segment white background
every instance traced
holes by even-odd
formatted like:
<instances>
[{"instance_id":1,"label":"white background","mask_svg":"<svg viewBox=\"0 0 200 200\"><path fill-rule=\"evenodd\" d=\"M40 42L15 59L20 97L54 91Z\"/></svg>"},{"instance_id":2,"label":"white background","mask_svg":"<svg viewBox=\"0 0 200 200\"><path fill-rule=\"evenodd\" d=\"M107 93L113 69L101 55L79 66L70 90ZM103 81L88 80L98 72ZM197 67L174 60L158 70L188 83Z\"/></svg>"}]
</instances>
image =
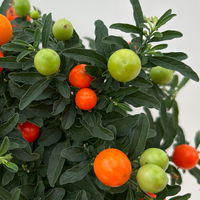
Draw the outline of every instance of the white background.
<instances>
[{"instance_id":1,"label":"white background","mask_svg":"<svg viewBox=\"0 0 200 200\"><path fill-rule=\"evenodd\" d=\"M67 18L72 22L76 30L82 38L85 36L94 37L94 21L101 18L107 26L117 22L128 23L133 23L132 11L129 0L31 0L32 5L39 7L44 13L53 12L53 19ZM170 51L182 51L187 53L189 57L185 62L189 65L200 75L200 11L200 1L196 0L141 0L141 3L143 10L145 16L161 16L167 9L172 8L177 15L172 21L167 24L164 28L174 30L178 30L185 34L183 38L171 41L170 41L168 49ZM180 108L180 123L186 132L187 138L193 144L195 132L200 129L200 120L199 116L200 110L200 84L191 80L187 87L182 90L178 96L178 101ZM192 197L191 200L195 200L199 199L200 193L200 187L191 175L185 175L183 188L181 193L192 193ZM122 35L122 32L115 31L116 34ZM125 34L126 40L131 38Z\"/></svg>"}]
</instances>

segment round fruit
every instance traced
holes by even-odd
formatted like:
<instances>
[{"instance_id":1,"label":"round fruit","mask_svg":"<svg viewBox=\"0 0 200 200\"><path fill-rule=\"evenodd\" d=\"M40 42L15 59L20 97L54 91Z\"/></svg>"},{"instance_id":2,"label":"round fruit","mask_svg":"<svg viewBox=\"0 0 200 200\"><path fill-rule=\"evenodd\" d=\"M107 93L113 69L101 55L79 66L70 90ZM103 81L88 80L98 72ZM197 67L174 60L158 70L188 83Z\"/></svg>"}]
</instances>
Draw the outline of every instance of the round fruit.
<instances>
[{"instance_id":1,"label":"round fruit","mask_svg":"<svg viewBox=\"0 0 200 200\"><path fill-rule=\"evenodd\" d=\"M157 67L153 67L150 72L150 76L153 82L158 83L156 84L164 85L170 83L173 78L173 71L159 66L155 66Z\"/></svg>"},{"instance_id":2,"label":"round fruit","mask_svg":"<svg viewBox=\"0 0 200 200\"><path fill-rule=\"evenodd\" d=\"M39 137L40 129L39 127L34 124L33 124L29 122L24 122L26 123L22 123L18 124L17 128L18 128L20 132L21 132L24 139L29 142L33 142Z\"/></svg>"},{"instance_id":3,"label":"round fruit","mask_svg":"<svg viewBox=\"0 0 200 200\"><path fill-rule=\"evenodd\" d=\"M12 21L19 17L16 13L13 7L9 7L6 13L6 17L7 17L9 21ZM26 21L30 21L30 17L28 15L26 18ZM11 25L14 27L15 26L16 28L16 25Z\"/></svg>"},{"instance_id":4,"label":"round fruit","mask_svg":"<svg viewBox=\"0 0 200 200\"><path fill-rule=\"evenodd\" d=\"M167 175L164 170L160 167L156 165L152 164L147 164L143 166L138 170L136 178L138 183L140 187L144 192L157 193L163 190L166 186L168 182L168 178Z\"/></svg>"},{"instance_id":5,"label":"round fruit","mask_svg":"<svg viewBox=\"0 0 200 200\"><path fill-rule=\"evenodd\" d=\"M32 12L31 10L30 17L35 20L39 18L40 18L40 14L38 10L33 10Z\"/></svg>"},{"instance_id":6,"label":"round fruit","mask_svg":"<svg viewBox=\"0 0 200 200\"><path fill-rule=\"evenodd\" d=\"M11 23L10 22L4 15L0 14L0 45L2 45L7 43L11 40L13 32Z\"/></svg>"},{"instance_id":7,"label":"round fruit","mask_svg":"<svg viewBox=\"0 0 200 200\"><path fill-rule=\"evenodd\" d=\"M14 9L17 15L20 16L25 16L29 15L31 6L29 0L14 0Z\"/></svg>"},{"instance_id":8,"label":"round fruit","mask_svg":"<svg viewBox=\"0 0 200 200\"><path fill-rule=\"evenodd\" d=\"M40 74L45 75L51 75L57 72L59 72L58 71L60 67L61 59L60 61L60 56L54 50L50 49L42 49L35 55L34 59L34 63L35 67Z\"/></svg>"},{"instance_id":9,"label":"round fruit","mask_svg":"<svg viewBox=\"0 0 200 200\"><path fill-rule=\"evenodd\" d=\"M137 77L140 72L141 68L141 63L140 59L137 54L133 51L128 49L121 49L119 50L118 50L111 55L108 61L108 70L113 78L121 82L127 82L132 80Z\"/></svg>"},{"instance_id":10,"label":"round fruit","mask_svg":"<svg viewBox=\"0 0 200 200\"><path fill-rule=\"evenodd\" d=\"M71 23L71 22L66 19L61 19L57 21L56 21L53 26L53 31L52 29L54 37L58 40L67 40L71 38L73 34L73 27Z\"/></svg>"},{"instance_id":11,"label":"round fruit","mask_svg":"<svg viewBox=\"0 0 200 200\"><path fill-rule=\"evenodd\" d=\"M1 50L0 52L0 57L4 57L3 53L2 52ZM0 66L0 72L4 71L3 70L2 66L1 68Z\"/></svg>"},{"instance_id":12,"label":"round fruit","mask_svg":"<svg viewBox=\"0 0 200 200\"><path fill-rule=\"evenodd\" d=\"M146 149L142 154L140 158L140 165L142 166L146 164L154 164L160 166L162 169L166 170L169 164L169 160L168 156L163 150L156 148L148 148L150 149Z\"/></svg>"},{"instance_id":13,"label":"round fruit","mask_svg":"<svg viewBox=\"0 0 200 200\"><path fill-rule=\"evenodd\" d=\"M69 76L69 81L72 86L80 88L86 88L90 86L91 82L93 79L93 77L86 73L85 66L87 65L83 64L80 64L76 66L70 71Z\"/></svg>"},{"instance_id":14,"label":"round fruit","mask_svg":"<svg viewBox=\"0 0 200 200\"><path fill-rule=\"evenodd\" d=\"M124 184L129 180L132 170L131 162L130 161L126 154L121 151L117 149L111 148L110 148L100 152L96 157L94 163L94 171L98 179L104 184L111 187L118 187Z\"/></svg>"},{"instance_id":15,"label":"round fruit","mask_svg":"<svg viewBox=\"0 0 200 200\"><path fill-rule=\"evenodd\" d=\"M90 110L95 107L95 106L97 102L97 98L96 94L92 89L88 88L84 88L80 89L76 94L75 99L76 106L82 110Z\"/></svg>"},{"instance_id":16,"label":"round fruit","mask_svg":"<svg viewBox=\"0 0 200 200\"><path fill-rule=\"evenodd\" d=\"M183 169L191 169L195 167L199 161L199 156L197 150L191 146L186 144L182 144L177 146L176 147L173 153L172 160L177 166Z\"/></svg>"}]
</instances>

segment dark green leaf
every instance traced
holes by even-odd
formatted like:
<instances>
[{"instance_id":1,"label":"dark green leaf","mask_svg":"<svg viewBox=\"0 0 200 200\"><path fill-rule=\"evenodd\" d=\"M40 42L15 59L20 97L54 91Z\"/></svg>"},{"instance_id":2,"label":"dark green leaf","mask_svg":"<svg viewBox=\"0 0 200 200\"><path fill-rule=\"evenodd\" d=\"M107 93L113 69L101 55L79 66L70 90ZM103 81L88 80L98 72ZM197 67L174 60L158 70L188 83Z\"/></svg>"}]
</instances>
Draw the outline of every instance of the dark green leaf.
<instances>
[{"instance_id":1,"label":"dark green leaf","mask_svg":"<svg viewBox=\"0 0 200 200\"><path fill-rule=\"evenodd\" d=\"M197 149L199 147L200 143L200 131L198 131L195 136L195 148ZM1 152L1 151L0 150L0 152Z\"/></svg>"},{"instance_id":2,"label":"dark green leaf","mask_svg":"<svg viewBox=\"0 0 200 200\"><path fill-rule=\"evenodd\" d=\"M43 78L44 80L44 76L43 76L36 72L11 72L13 73L9 73L9 78L13 81L23 83L30 85L32 85L42 80Z\"/></svg>"},{"instance_id":3,"label":"dark green leaf","mask_svg":"<svg viewBox=\"0 0 200 200\"><path fill-rule=\"evenodd\" d=\"M62 131L59 128L55 127L48 127L50 128L45 128L41 130L41 135L38 141L39 145L45 146L49 146L58 142L60 139L62 135Z\"/></svg>"},{"instance_id":4,"label":"dark green leaf","mask_svg":"<svg viewBox=\"0 0 200 200\"><path fill-rule=\"evenodd\" d=\"M55 188L51 190L47 193L43 199L46 200L63 200L63 199L65 195L65 189L63 188Z\"/></svg>"},{"instance_id":5,"label":"dark green leaf","mask_svg":"<svg viewBox=\"0 0 200 200\"><path fill-rule=\"evenodd\" d=\"M104 37L102 42L104 43L111 44L115 44L121 46L123 48L129 49L130 48L128 44L122 37L110 35L111 36Z\"/></svg>"},{"instance_id":6,"label":"dark green leaf","mask_svg":"<svg viewBox=\"0 0 200 200\"><path fill-rule=\"evenodd\" d=\"M167 185L167 196L173 196L177 194L181 191L181 186L177 185Z\"/></svg>"},{"instance_id":7,"label":"dark green leaf","mask_svg":"<svg viewBox=\"0 0 200 200\"><path fill-rule=\"evenodd\" d=\"M81 49L66 49L61 53L67 57L71 58L81 63L90 64L95 66L99 66L101 68L106 68L107 62L107 60L101 55L97 53L93 50Z\"/></svg>"},{"instance_id":8,"label":"dark green leaf","mask_svg":"<svg viewBox=\"0 0 200 200\"><path fill-rule=\"evenodd\" d=\"M24 149L16 149L12 151L13 155L13 156L22 161L29 162L35 161L39 159L39 154L35 153L30 153L28 152Z\"/></svg>"},{"instance_id":9,"label":"dark green leaf","mask_svg":"<svg viewBox=\"0 0 200 200\"><path fill-rule=\"evenodd\" d=\"M144 22L144 20L143 14L142 10L139 0L130 0L131 4L132 4L134 17L135 21L137 26L140 27L138 26Z\"/></svg>"},{"instance_id":10,"label":"dark green leaf","mask_svg":"<svg viewBox=\"0 0 200 200\"><path fill-rule=\"evenodd\" d=\"M1 48L5 51L19 52L27 50L27 47L21 45L10 43L6 43L8 44L4 44Z\"/></svg>"},{"instance_id":11,"label":"dark green leaf","mask_svg":"<svg viewBox=\"0 0 200 200\"><path fill-rule=\"evenodd\" d=\"M186 194L182 196L177 196L170 199L168 200L186 200L190 199L191 195L192 194L187 193L189 194Z\"/></svg>"},{"instance_id":12,"label":"dark green leaf","mask_svg":"<svg viewBox=\"0 0 200 200\"><path fill-rule=\"evenodd\" d=\"M198 184L200 184L200 169L196 167L190 170L189 171L190 174L193 175L193 176L197 181Z\"/></svg>"},{"instance_id":13,"label":"dark green leaf","mask_svg":"<svg viewBox=\"0 0 200 200\"><path fill-rule=\"evenodd\" d=\"M75 165L71 168L67 170L61 175L60 180L60 184L63 185L68 183L72 183L82 180L90 171L92 167L92 166L90 161L84 161L80 163L76 165Z\"/></svg>"},{"instance_id":14,"label":"dark green leaf","mask_svg":"<svg viewBox=\"0 0 200 200\"><path fill-rule=\"evenodd\" d=\"M104 23L102 22L104 21L98 20L95 23L95 36L96 34L95 43L95 47L97 51L97 53L98 53L105 56L105 57L109 57L111 53L112 49L111 50L111 46L110 44L106 44L102 42L103 38L108 36L108 30Z\"/></svg>"},{"instance_id":15,"label":"dark green leaf","mask_svg":"<svg viewBox=\"0 0 200 200\"><path fill-rule=\"evenodd\" d=\"M182 62L169 57L161 56L152 56L154 57L149 57L149 59L152 63L156 65L161 66L168 69L175 70L179 72L186 77L190 78L196 81L199 81L199 78L197 74L187 65L183 63Z\"/></svg>"},{"instance_id":16,"label":"dark green leaf","mask_svg":"<svg viewBox=\"0 0 200 200\"><path fill-rule=\"evenodd\" d=\"M153 50L161 50L167 48L169 46L166 44L160 44L158 45L157 45L151 48L151 52Z\"/></svg>"},{"instance_id":17,"label":"dark green leaf","mask_svg":"<svg viewBox=\"0 0 200 200\"><path fill-rule=\"evenodd\" d=\"M10 142L8 137L7 136L5 137L4 138L0 146L0 156L5 155L3 154L7 153L8 149L9 151Z\"/></svg>"},{"instance_id":18,"label":"dark green leaf","mask_svg":"<svg viewBox=\"0 0 200 200\"><path fill-rule=\"evenodd\" d=\"M129 24L119 23L115 23L117 24L112 24L110 27L110 28L115 29L128 33L134 33L143 34L142 30L139 28L133 25Z\"/></svg>"},{"instance_id":19,"label":"dark green leaf","mask_svg":"<svg viewBox=\"0 0 200 200\"><path fill-rule=\"evenodd\" d=\"M19 106L20 110L23 110L25 108L41 94L48 86L51 80L52 79L44 79L40 81L39 81L30 87L22 97L20 101Z\"/></svg>"},{"instance_id":20,"label":"dark green leaf","mask_svg":"<svg viewBox=\"0 0 200 200\"><path fill-rule=\"evenodd\" d=\"M11 199L9 200L20 200L21 189L18 188L14 189L11 193Z\"/></svg>"},{"instance_id":21,"label":"dark green leaf","mask_svg":"<svg viewBox=\"0 0 200 200\"><path fill-rule=\"evenodd\" d=\"M23 67L23 63L22 62L18 63L16 63L16 57L14 57L8 56L10 57L6 57L0 58L0 66L5 68L8 69L18 69L18 70L22 68Z\"/></svg>"},{"instance_id":22,"label":"dark green leaf","mask_svg":"<svg viewBox=\"0 0 200 200\"><path fill-rule=\"evenodd\" d=\"M16 61L19 62L25 57L31 53L33 52L31 51L26 50L24 51L23 51L17 56Z\"/></svg>"},{"instance_id":23,"label":"dark green leaf","mask_svg":"<svg viewBox=\"0 0 200 200\"><path fill-rule=\"evenodd\" d=\"M41 32L40 28L36 28L35 32L34 33L34 42L33 46L36 48L38 48L41 38Z\"/></svg>"},{"instance_id":24,"label":"dark green leaf","mask_svg":"<svg viewBox=\"0 0 200 200\"><path fill-rule=\"evenodd\" d=\"M13 130L16 126L16 125L18 122L19 118L19 114L17 113L15 113L9 120L0 126L0 136L3 136L7 134Z\"/></svg>"},{"instance_id":25,"label":"dark green leaf","mask_svg":"<svg viewBox=\"0 0 200 200\"><path fill-rule=\"evenodd\" d=\"M147 141L149 129L150 125L148 119L145 114L144 115L143 113L139 115L138 121L136 125L132 130L130 142L131 143L130 146L129 153L130 157L135 159L136 158L144 151L146 142Z\"/></svg>"},{"instance_id":26,"label":"dark green leaf","mask_svg":"<svg viewBox=\"0 0 200 200\"><path fill-rule=\"evenodd\" d=\"M10 200L11 196L11 195L7 190L2 187L0 187L0 200Z\"/></svg>"},{"instance_id":27,"label":"dark green leaf","mask_svg":"<svg viewBox=\"0 0 200 200\"><path fill-rule=\"evenodd\" d=\"M15 173L11 173L10 171L6 171L3 175L2 180L2 185L5 186L11 182L14 178L15 177Z\"/></svg>"},{"instance_id":28,"label":"dark green leaf","mask_svg":"<svg viewBox=\"0 0 200 200\"><path fill-rule=\"evenodd\" d=\"M70 88L66 80L64 82L58 81L57 82L57 88L59 92L64 98L69 99L70 97Z\"/></svg>"},{"instance_id":29,"label":"dark green leaf","mask_svg":"<svg viewBox=\"0 0 200 200\"><path fill-rule=\"evenodd\" d=\"M159 109L160 107L160 102L153 96L149 94L147 93L149 92L136 91L138 92L133 93L133 94L126 97L125 97L124 101L128 103L134 106L134 107L138 107L142 106L150 108L154 108Z\"/></svg>"},{"instance_id":30,"label":"dark green leaf","mask_svg":"<svg viewBox=\"0 0 200 200\"><path fill-rule=\"evenodd\" d=\"M89 42L89 45L90 49L96 49L95 40L91 38L87 37L83 37Z\"/></svg>"},{"instance_id":31,"label":"dark green leaf","mask_svg":"<svg viewBox=\"0 0 200 200\"><path fill-rule=\"evenodd\" d=\"M61 98L55 101L53 105L53 108L52 115L57 115L63 112L68 104L70 103L70 99L66 99L62 97Z\"/></svg>"},{"instance_id":32,"label":"dark green leaf","mask_svg":"<svg viewBox=\"0 0 200 200\"><path fill-rule=\"evenodd\" d=\"M50 187L54 187L61 173L62 169L64 165L65 159L61 157L61 153L64 148L65 148L65 144L63 143L58 143L54 148L50 156L47 171L47 176L49 183L52 186Z\"/></svg>"},{"instance_id":33,"label":"dark green leaf","mask_svg":"<svg viewBox=\"0 0 200 200\"><path fill-rule=\"evenodd\" d=\"M69 147L65 149L61 152L61 156L64 158L68 159L70 161L75 162L79 162L87 159L88 157L87 153L83 151L85 150L84 149L80 147Z\"/></svg>"},{"instance_id":34,"label":"dark green leaf","mask_svg":"<svg viewBox=\"0 0 200 200\"><path fill-rule=\"evenodd\" d=\"M156 42L168 40L172 40L173 39L182 37L184 35L180 32L172 30L170 30L162 32L162 37L153 37L151 40L151 42Z\"/></svg>"},{"instance_id":35,"label":"dark green leaf","mask_svg":"<svg viewBox=\"0 0 200 200\"><path fill-rule=\"evenodd\" d=\"M61 119L61 124L63 129L68 129L74 124L76 117L76 108L75 110L74 105L69 105L63 113Z\"/></svg>"},{"instance_id":36,"label":"dark green leaf","mask_svg":"<svg viewBox=\"0 0 200 200\"><path fill-rule=\"evenodd\" d=\"M156 24L157 29L158 28L165 24L175 16L177 15L173 14L172 15L172 10L170 9L168 10L161 16Z\"/></svg>"},{"instance_id":37,"label":"dark green leaf","mask_svg":"<svg viewBox=\"0 0 200 200\"><path fill-rule=\"evenodd\" d=\"M184 60L188 58L187 54L186 54L182 52L172 52L168 53L163 53L164 56L170 57L180 61Z\"/></svg>"},{"instance_id":38,"label":"dark green leaf","mask_svg":"<svg viewBox=\"0 0 200 200\"><path fill-rule=\"evenodd\" d=\"M3 0L3 1L0 7L0 13L4 15L6 15L6 12L9 7L12 0Z\"/></svg>"},{"instance_id":39,"label":"dark green leaf","mask_svg":"<svg viewBox=\"0 0 200 200\"><path fill-rule=\"evenodd\" d=\"M51 13L49 14L45 17L44 24L42 31L42 44L43 48L47 48L48 46L49 39L51 34L52 28L52 17Z\"/></svg>"}]
</instances>

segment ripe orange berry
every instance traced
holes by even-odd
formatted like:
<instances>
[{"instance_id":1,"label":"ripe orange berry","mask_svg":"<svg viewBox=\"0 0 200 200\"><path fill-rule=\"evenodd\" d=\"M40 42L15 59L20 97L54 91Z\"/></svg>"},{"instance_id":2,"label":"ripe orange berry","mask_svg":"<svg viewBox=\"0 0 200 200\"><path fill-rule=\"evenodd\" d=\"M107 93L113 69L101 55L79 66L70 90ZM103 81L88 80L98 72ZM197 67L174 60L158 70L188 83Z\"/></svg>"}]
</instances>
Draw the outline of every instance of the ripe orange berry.
<instances>
[{"instance_id":1,"label":"ripe orange berry","mask_svg":"<svg viewBox=\"0 0 200 200\"><path fill-rule=\"evenodd\" d=\"M0 57L4 57L3 53L2 52L1 50L0 52ZM2 66L1 68L0 66L0 72L4 71L3 70Z\"/></svg>"},{"instance_id":2,"label":"ripe orange berry","mask_svg":"<svg viewBox=\"0 0 200 200\"><path fill-rule=\"evenodd\" d=\"M9 21L12 21L19 17L16 13L13 7L9 7L6 13L6 17L7 17ZM27 16L26 19L28 21L32 20L31 19L30 16Z\"/></svg>"},{"instance_id":3,"label":"ripe orange berry","mask_svg":"<svg viewBox=\"0 0 200 200\"><path fill-rule=\"evenodd\" d=\"M91 82L93 79L93 77L86 73L85 66L87 65L83 64L80 64L76 66L70 71L69 76L69 81L72 86L80 88L86 88L90 86Z\"/></svg>"},{"instance_id":4,"label":"ripe orange berry","mask_svg":"<svg viewBox=\"0 0 200 200\"><path fill-rule=\"evenodd\" d=\"M129 159L126 155L126 154L121 151L117 149L111 148L101 151L96 157L94 163L94 171L98 179L104 184L111 187L118 187L126 183L129 179L131 175L132 169L131 163Z\"/></svg>"},{"instance_id":5,"label":"ripe orange berry","mask_svg":"<svg viewBox=\"0 0 200 200\"><path fill-rule=\"evenodd\" d=\"M191 146L186 144L181 144L183 145L177 145L173 153L172 159L175 164L179 167L183 169L191 169L195 167L199 161L199 156L197 150Z\"/></svg>"},{"instance_id":6,"label":"ripe orange berry","mask_svg":"<svg viewBox=\"0 0 200 200\"><path fill-rule=\"evenodd\" d=\"M11 40L13 33L12 26L10 22L4 15L0 14L0 45L6 44L7 43Z\"/></svg>"},{"instance_id":7,"label":"ripe orange berry","mask_svg":"<svg viewBox=\"0 0 200 200\"><path fill-rule=\"evenodd\" d=\"M83 88L79 90L76 94L75 98L75 102L77 107L83 110L89 110L95 107L95 106L97 102L97 96L96 94L92 89L88 88Z\"/></svg>"}]
</instances>

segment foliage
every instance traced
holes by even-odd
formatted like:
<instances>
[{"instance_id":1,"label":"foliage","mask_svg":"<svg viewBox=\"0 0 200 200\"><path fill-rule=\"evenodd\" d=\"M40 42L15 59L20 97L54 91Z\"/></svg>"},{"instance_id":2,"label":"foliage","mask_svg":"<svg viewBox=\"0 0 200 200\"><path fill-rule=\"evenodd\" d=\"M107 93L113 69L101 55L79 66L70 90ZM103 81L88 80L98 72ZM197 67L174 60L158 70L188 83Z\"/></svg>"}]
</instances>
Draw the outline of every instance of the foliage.
<instances>
[{"instance_id":1,"label":"foliage","mask_svg":"<svg viewBox=\"0 0 200 200\"><path fill-rule=\"evenodd\" d=\"M150 18L143 17L142 10L138 0L130 0L132 6L136 25L116 23L109 27L118 30L133 36L130 45L122 37L109 35L107 26L100 20L95 22L95 40L88 39L92 45L93 49L86 49L75 30L72 38L66 41L57 41L52 34L52 26L53 22L51 14L44 14L39 20L27 21L23 18L18 18L13 21L14 36L11 42L0 47L6 57L0 59L0 66L5 69L0 75L0 138L1 142L0 151L0 162L1 166L0 177L1 182L0 193L0 200L86 200L99 199L114 200L147 198L148 196L139 189L135 180L135 173L139 167L138 158L146 148L155 147L165 150L173 145L187 143L182 129L179 124L179 111L176 96L180 89L191 79L195 81L199 80L198 76L192 69L182 61L188 57L184 52L161 52L168 47L166 41L181 37L181 33L174 30L159 31L159 29L175 16L171 9L167 11L159 18L154 17ZM120 149L128 155L133 165L134 170L130 181L118 188L111 188L101 184L96 178L92 169L92 164L96 154L107 147L114 147ZM107 70L107 60L112 53L121 48L126 48L135 51L142 61L142 70L137 78L127 83L119 83L111 77ZM86 71L94 77L91 87L98 95L98 103L92 111L83 111L77 108L74 100L77 89L68 85L68 75L71 68L80 63L87 64ZM34 57L41 47L55 50L61 56L61 65L59 73L49 76L41 76L34 67ZM174 75L173 81L168 85L160 86L152 82L149 75L150 68L158 65L173 70L181 74L183 76ZM157 195L157 200L162 200L169 196L175 196L180 190L180 185L182 181L180 170L171 164L167 170L172 182L162 192ZM29 120L41 128L40 138L35 143L28 143L22 137L15 125ZM200 184L199 166L190 171ZM173 197L171 199L185 200L190 198L190 194ZM0 12L4 14L8 4L5 0L0 8ZM139 114L128 114L139 106L143 111ZM155 119L152 115L152 108L158 110L160 115ZM200 136L198 131L195 139L197 148L200 143Z\"/></svg>"}]
</instances>

